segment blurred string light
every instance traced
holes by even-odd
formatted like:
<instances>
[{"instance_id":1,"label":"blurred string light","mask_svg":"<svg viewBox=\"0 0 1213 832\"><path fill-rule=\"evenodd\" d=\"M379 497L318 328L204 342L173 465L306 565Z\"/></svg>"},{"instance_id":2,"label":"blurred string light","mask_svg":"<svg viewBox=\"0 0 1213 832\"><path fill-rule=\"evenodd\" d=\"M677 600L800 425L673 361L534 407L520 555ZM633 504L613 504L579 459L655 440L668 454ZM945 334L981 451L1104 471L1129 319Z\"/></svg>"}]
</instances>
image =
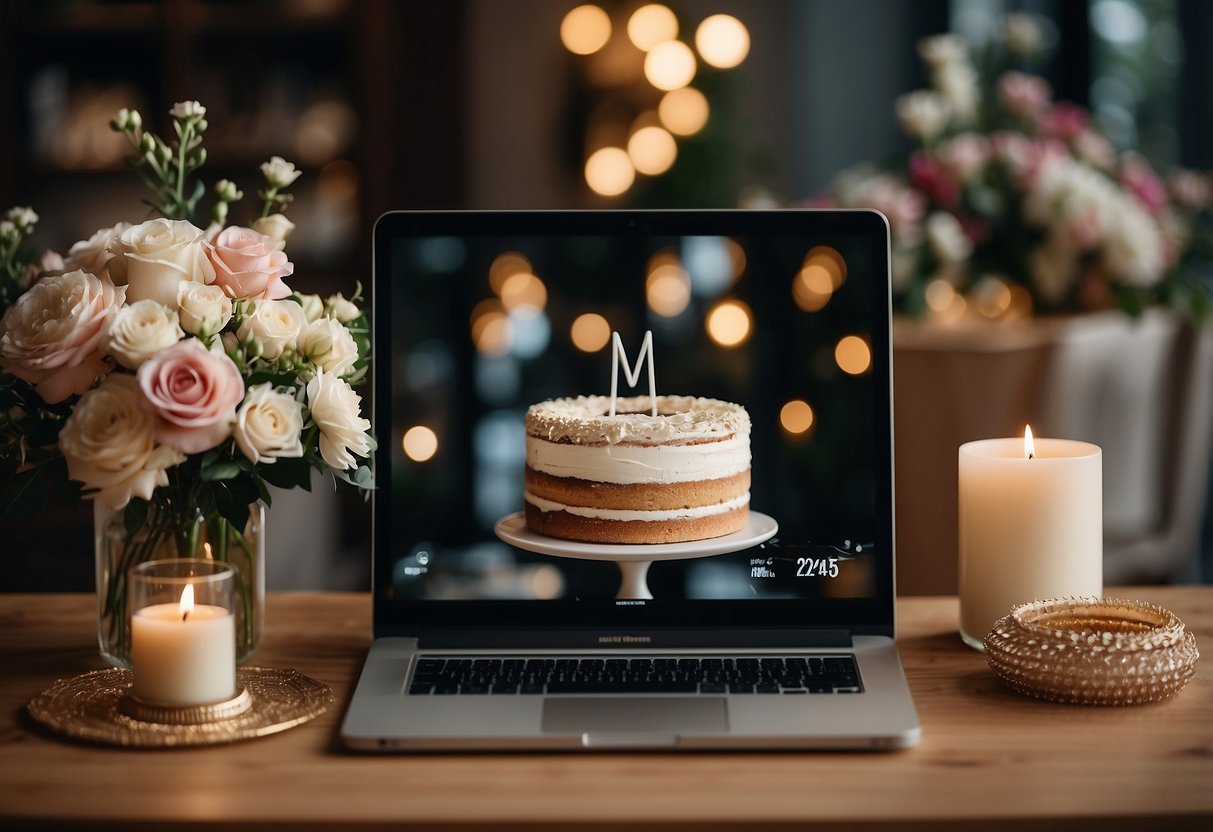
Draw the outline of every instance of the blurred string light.
<instances>
[{"instance_id":1,"label":"blurred string light","mask_svg":"<svg viewBox=\"0 0 1213 832\"><path fill-rule=\"evenodd\" d=\"M437 452L439 443L435 431L429 427L422 425L416 425L411 427L403 434L402 447L405 454L410 460L420 463L429 461Z\"/></svg>"},{"instance_id":2,"label":"blurred string light","mask_svg":"<svg viewBox=\"0 0 1213 832\"><path fill-rule=\"evenodd\" d=\"M575 347L582 352L591 353L598 352L606 346L611 336L611 327L606 318L596 313L584 313L576 318L571 325L570 336Z\"/></svg>"},{"instance_id":3,"label":"blurred string light","mask_svg":"<svg viewBox=\"0 0 1213 832\"><path fill-rule=\"evenodd\" d=\"M471 335L473 344L480 354L491 357L499 357L509 353L513 339L513 326L503 305L498 299L492 298L481 302L474 307L471 317Z\"/></svg>"},{"instance_id":4,"label":"blurred string light","mask_svg":"<svg viewBox=\"0 0 1213 832\"><path fill-rule=\"evenodd\" d=\"M813 248L807 253L800 270L793 281L792 290L793 300L802 311L815 312L823 308L845 281L847 268L845 261L837 250L829 246L821 245Z\"/></svg>"},{"instance_id":5,"label":"blurred string light","mask_svg":"<svg viewBox=\"0 0 1213 832\"><path fill-rule=\"evenodd\" d=\"M806 401L799 399L793 399L784 404L780 411L780 423L784 430L790 434L797 435L806 433L812 426L814 419L814 414L812 408Z\"/></svg>"},{"instance_id":6,"label":"blurred string light","mask_svg":"<svg viewBox=\"0 0 1213 832\"><path fill-rule=\"evenodd\" d=\"M836 363L841 370L849 375L857 376L865 373L871 368L871 350L866 340L859 336L849 335L840 339L836 345L834 354Z\"/></svg>"},{"instance_id":7,"label":"blurred string light","mask_svg":"<svg viewBox=\"0 0 1213 832\"><path fill-rule=\"evenodd\" d=\"M505 282L514 275L520 273L532 273L532 266L529 260L519 252L507 251L497 256L490 267L489 274L490 287L494 293L500 295Z\"/></svg>"},{"instance_id":8,"label":"blurred string light","mask_svg":"<svg viewBox=\"0 0 1213 832\"><path fill-rule=\"evenodd\" d=\"M738 18L725 14L714 14L701 21L687 41L679 40L679 19L669 7L659 3L647 3L631 10L625 20L615 21L599 6L585 3L570 10L561 21L560 36L566 49L578 56L595 56L591 68L601 65L608 54L615 63L630 48L642 53L643 76L648 86L664 93L657 107L658 125L642 120L627 131L626 149L613 144L590 147L583 170L584 181L593 192L607 198L625 194L640 176L658 176L671 169L677 157L677 139L693 136L703 130L710 116L710 105L702 92L689 86L698 74L700 62L723 71L740 65L748 56L751 44L748 29ZM629 94L636 103L651 98L650 90L637 88ZM607 132L623 133L626 127L615 122Z\"/></svg>"},{"instance_id":9,"label":"blurred string light","mask_svg":"<svg viewBox=\"0 0 1213 832\"><path fill-rule=\"evenodd\" d=\"M705 328L712 341L725 348L736 348L747 342L751 336L753 325L753 315L749 307L743 302L734 298L718 302L709 312L705 321Z\"/></svg>"},{"instance_id":10,"label":"blurred string light","mask_svg":"<svg viewBox=\"0 0 1213 832\"><path fill-rule=\"evenodd\" d=\"M691 283L689 275L679 259L673 252L668 250L656 253L649 261L646 282L646 302L653 313L660 316L672 318L681 314L689 305L691 297Z\"/></svg>"}]
</instances>

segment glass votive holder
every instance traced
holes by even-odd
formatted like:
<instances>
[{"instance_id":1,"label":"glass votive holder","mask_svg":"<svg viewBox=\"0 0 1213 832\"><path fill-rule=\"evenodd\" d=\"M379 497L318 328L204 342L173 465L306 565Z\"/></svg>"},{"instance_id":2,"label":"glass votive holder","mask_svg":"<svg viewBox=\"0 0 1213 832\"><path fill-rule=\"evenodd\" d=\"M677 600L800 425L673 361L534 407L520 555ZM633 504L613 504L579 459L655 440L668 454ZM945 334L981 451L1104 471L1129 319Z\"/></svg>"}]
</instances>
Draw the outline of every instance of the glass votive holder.
<instances>
[{"instance_id":1,"label":"glass votive holder","mask_svg":"<svg viewBox=\"0 0 1213 832\"><path fill-rule=\"evenodd\" d=\"M130 570L131 652L133 682L130 694L139 704L174 709L219 705L237 698L234 605L235 570L230 564L203 559L150 560ZM197 721L205 721L202 713Z\"/></svg>"}]
</instances>

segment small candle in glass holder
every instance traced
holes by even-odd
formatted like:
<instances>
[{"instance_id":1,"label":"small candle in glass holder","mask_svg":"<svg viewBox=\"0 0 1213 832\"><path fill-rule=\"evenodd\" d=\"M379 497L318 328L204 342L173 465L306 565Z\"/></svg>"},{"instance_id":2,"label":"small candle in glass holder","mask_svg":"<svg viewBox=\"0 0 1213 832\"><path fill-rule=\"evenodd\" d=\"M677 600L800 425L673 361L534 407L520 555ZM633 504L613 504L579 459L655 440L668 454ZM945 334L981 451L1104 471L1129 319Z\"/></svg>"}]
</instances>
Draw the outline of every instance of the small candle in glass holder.
<instances>
[{"instance_id":1,"label":"small candle in glass holder","mask_svg":"<svg viewBox=\"0 0 1213 832\"><path fill-rule=\"evenodd\" d=\"M1040 599L1102 595L1102 452L1098 446L1085 442L1057 439L1033 439L1029 427L1023 438L991 439L966 443L959 448L958 530L960 629L964 642L978 649L995 622L1017 605Z\"/></svg>"},{"instance_id":2,"label":"small candle in glass holder","mask_svg":"<svg viewBox=\"0 0 1213 832\"><path fill-rule=\"evenodd\" d=\"M202 559L148 561L135 567L130 573L131 629L132 695L145 702L174 707L208 705L226 701L236 696L235 665L235 619L233 609L234 568L225 563Z\"/></svg>"}]
</instances>

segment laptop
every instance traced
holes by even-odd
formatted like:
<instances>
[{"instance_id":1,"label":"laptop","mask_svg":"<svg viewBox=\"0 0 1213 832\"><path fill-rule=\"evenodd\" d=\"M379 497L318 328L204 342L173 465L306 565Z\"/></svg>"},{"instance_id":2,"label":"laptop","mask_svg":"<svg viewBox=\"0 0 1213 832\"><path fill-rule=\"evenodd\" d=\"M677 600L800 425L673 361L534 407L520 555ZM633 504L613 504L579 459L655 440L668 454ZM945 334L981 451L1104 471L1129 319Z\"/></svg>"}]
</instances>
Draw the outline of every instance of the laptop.
<instances>
[{"instance_id":1,"label":"laptop","mask_svg":"<svg viewBox=\"0 0 1213 832\"><path fill-rule=\"evenodd\" d=\"M896 749L917 744L920 726L894 644L894 595L889 236L885 217L869 211L392 212L379 218L374 231L374 413L378 444L373 515L374 639L340 732L347 747L368 751L556 749ZM580 544L534 534L523 520L526 418L527 407L548 399L609 394L613 359L620 365L619 396L649 395L637 357L647 346L659 394L707 397L744 405L752 421L750 519L747 527L718 539L680 544Z\"/></svg>"}]
</instances>

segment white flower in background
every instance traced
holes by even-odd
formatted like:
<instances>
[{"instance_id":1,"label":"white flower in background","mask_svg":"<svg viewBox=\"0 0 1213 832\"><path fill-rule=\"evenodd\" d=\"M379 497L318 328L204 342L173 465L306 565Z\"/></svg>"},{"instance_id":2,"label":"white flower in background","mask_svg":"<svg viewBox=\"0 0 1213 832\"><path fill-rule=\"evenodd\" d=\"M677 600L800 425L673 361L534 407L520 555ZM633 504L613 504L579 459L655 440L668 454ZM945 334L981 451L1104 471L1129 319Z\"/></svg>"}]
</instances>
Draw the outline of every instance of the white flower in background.
<instances>
[{"instance_id":1,"label":"white flower in background","mask_svg":"<svg viewBox=\"0 0 1213 832\"><path fill-rule=\"evenodd\" d=\"M206 113L206 107L201 104L197 101L185 101L175 103L169 112L172 117L176 119L181 119L202 118Z\"/></svg>"},{"instance_id":2,"label":"white flower in background","mask_svg":"<svg viewBox=\"0 0 1213 832\"><path fill-rule=\"evenodd\" d=\"M1138 287L1149 287L1161 280L1165 269L1164 240L1157 224L1139 203L1118 193L1118 197L1108 208L1105 219L1105 231L1103 241L1103 264L1114 281Z\"/></svg>"},{"instance_id":3,"label":"white flower in background","mask_svg":"<svg viewBox=\"0 0 1213 832\"><path fill-rule=\"evenodd\" d=\"M968 49L961 37L954 34L942 34L921 39L917 45L917 49L924 62L933 69L948 64L968 61Z\"/></svg>"},{"instance_id":4,"label":"white flower in background","mask_svg":"<svg viewBox=\"0 0 1213 832\"><path fill-rule=\"evenodd\" d=\"M928 142L940 134L947 125L951 117L951 109L947 100L939 93L926 90L919 90L899 96L896 100L895 107L900 126L907 135Z\"/></svg>"},{"instance_id":5,"label":"white flower in background","mask_svg":"<svg viewBox=\"0 0 1213 832\"><path fill-rule=\"evenodd\" d=\"M220 332L232 317L233 311L232 301L219 285L188 282L179 286L178 308L180 323L183 330L192 334L208 336Z\"/></svg>"},{"instance_id":6,"label":"white flower in background","mask_svg":"<svg viewBox=\"0 0 1213 832\"><path fill-rule=\"evenodd\" d=\"M1063 242L1059 235L1052 235L1045 243L1031 252L1028 265L1033 286L1041 298L1050 304L1058 304L1068 296L1073 288L1078 275L1078 262L1076 253Z\"/></svg>"},{"instance_id":7,"label":"white flower in background","mask_svg":"<svg viewBox=\"0 0 1213 832\"><path fill-rule=\"evenodd\" d=\"M879 211L888 219L895 243L899 245L913 245L919 241L921 233L921 220L925 211L926 202L923 196L889 174L882 173L872 174L870 170L859 169L842 173L835 182L840 206L850 208L867 208Z\"/></svg>"},{"instance_id":8,"label":"white flower in background","mask_svg":"<svg viewBox=\"0 0 1213 832\"><path fill-rule=\"evenodd\" d=\"M325 302L328 315L345 324L357 319L362 313L356 304L344 298L343 293L336 293L328 298Z\"/></svg>"},{"instance_id":9,"label":"white flower in background","mask_svg":"<svg viewBox=\"0 0 1213 832\"><path fill-rule=\"evenodd\" d=\"M114 510L122 509L133 496L151 500L154 489L169 484L165 470L186 460L185 454L172 448L157 445L154 436L157 420L155 415L143 407L143 398L137 381L132 375L116 374L109 375L99 387L84 394L67 420L59 436L59 446L66 461L70 477L83 483L86 489L97 489L95 497Z\"/></svg>"},{"instance_id":10,"label":"white flower in background","mask_svg":"<svg viewBox=\"0 0 1213 832\"><path fill-rule=\"evenodd\" d=\"M95 232L88 240L78 241L71 246L65 259L65 267L69 270L79 269L99 277L108 275L108 264L115 255L110 249L115 239L132 226L128 223L122 222L111 228L102 228Z\"/></svg>"},{"instance_id":11,"label":"white flower in background","mask_svg":"<svg viewBox=\"0 0 1213 832\"><path fill-rule=\"evenodd\" d=\"M176 309L171 309L151 299L146 299L117 309L109 319L106 352L128 369L137 369L146 361L162 350L174 344L184 336Z\"/></svg>"},{"instance_id":12,"label":"white flower in background","mask_svg":"<svg viewBox=\"0 0 1213 832\"><path fill-rule=\"evenodd\" d=\"M165 306L176 308L179 286L182 282L191 281L208 284L214 282L214 271L203 250L204 231L186 221L175 221L160 218L148 221L125 230L112 241L111 249L117 257L109 261L109 271L115 282L127 283L127 302L152 298Z\"/></svg>"},{"instance_id":13,"label":"white flower in background","mask_svg":"<svg viewBox=\"0 0 1213 832\"><path fill-rule=\"evenodd\" d=\"M298 294L305 317L306 321L310 323L325 315L325 307L324 302L318 294Z\"/></svg>"},{"instance_id":14,"label":"white flower in background","mask_svg":"<svg viewBox=\"0 0 1213 832\"><path fill-rule=\"evenodd\" d=\"M279 156L273 156L270 160L260 165L260 169L269 184L276 188L286 187L293 183L301 174L292 162L287 161Z\"/></svg>"},{"instance_id":15,"label":"white flower in background","mask_svg":"<svg viewBox=\"0 0 1213 832\"><path fill-rule=\"evenodd\" d=\"M320 451L325 463L338 470L357 468L357 457L367 457L372 449L367 433L371 426L370 422L360 416L361 399L347 383L340 379L321 371L307 384L307 400L311 418L320 430Z\"/></svg>"},{"instance_id":16,"label":"white flower in background","mask_svg":"<svg viewBox=\"0 0 1213 832\"><path fill-rule=\"evenodd\" d=\"M337 320L324 317L304 326L298 338L297 349L300 354L325 372L337 376L343 376L351 370L358 357L357 346L349 330Z\"/></svg>"},{"instance_id":17,"label":"white flower in background","mask_svg":"<svg viewBox=\"0 0 1213 832\"><path fill-rule=\"evenodd\" d=\"M237 446L252 463L273 463L278 458L300 458L304 452L301 439L303 424L303 405L292 396L275 390L273 384L269 382L247 388L245 399L237 412L233 433Z\"/></svg>"},{"instance_id":18,"label":"white flower in background","mask_svg":"<svg viewBox=\"0 0 1213 832\"><path fill-rule=\"evenodd\" d=\"M17 235L17 230L15 225L9 220L0 220L0 240L5 240L11 238L15 238Z\"/></svg>"},{"instance_id":19,"label":"white flower in background","mask_svg":"<svg viewBox=\"0 0 1213 832\"><path fill-rule=\"evenodd\" d=\"M269 360L277 359L286 349L294 347L305 322L302 308L292 300L257 301L253 311L243 319L238 329L238 336L242 342L250 338L255 339L260 348L260 355Z\"/></svg>"},{"instance_id":20,"label":"white flower in background","mask_svg":"<svg viewBox=\"0 0 1213 832\"><path fill-rule=\"evenodd\" d=\"M275 213L263 218L259 218L253 222L251 227L258 232L277 241L285 241L295 227L294 223L280 213Z\"/></svg>"},{"instance_id":21,"label":"white flower in background","mask_svg":"<svg viewBox=\"0 0 1213 832\"><path fill-rule=\"evenodd\" d=\"M64 258L57 252L50 250L46 250L35 260L28 265L20 280L20 285L23 290L27 290L43 276L61 274L66 270Z\"/></svg>"},{"instance_id":22,"label":"white flower in background","mask_svg":"<svg viewBox=\"0 0 1213 832\"><path fill-rule=\"evenodd\" d=\"M1168 177L1167 186L1170 194L1178 205L1188 211L1197 212L1209 207L1212 187L1208 176L1189 169L1177 169Z\"/></svg>"},{"instance_id":23,"label":"white flower in background","mask_svg":"<svg viewBox=\"0 0 1213 832\"><path fill-rule=\"evenodd\" d=\"M1072 140L1072 145L1075 155L1098 168L1105 170L1111 170L1116 161L1116 151L1110 142L1102 135L1090 129L1085 129Z\"/></svg>"},{"instance_id":24,"label":"white flower in background","mask_svg":"<svg viewBox=\"0 0 1213 832\"><path fill-rule=\"evenodd\" d=\"M980 100L980 94L976 73L972 65L966 60L942 63L932 71L932 84L948 103L953 114L961 120L967 122L971 121L975 118Z\"/></svg>"},{"instance_id":25,"label":"white flower in background","mask_svg":"<svg viewBox=\"0 0 1213 832\"><path fill-rule=\"evenodd\" d=\"M936 153L936 158L944 170L961 182L968 182L988 163L991 153L990 142L985 136L967 131L941 143Z\"/></svg>"},{"instance_id":26,"label":"white flower in background","mask_svg":"<svg viewBox=\"0 0 1213 832\"><path fill-rule=\"evenodd\" d=\"M973 248L958 219L951 213L944 211L935 211L928 216L925 225L925 233L928 244L935 257L944 264L957 264L965 261L971 256Z\"/></svg>"},{"instance_id":27,"label":"white flower in background","mask_svg":"<svg viewBox=\"0 0 1213 832\"><path fill-rule=\"evenodd\" d=\"M15 227L24 230L30 229L38 222L39 218L37 214L32 208L27 206L21 207L12 207L6 214L6 219L13 223Z\"/></svg>"},{"instance_id":28,"label":"white flower in background","mask_svg":"<svg viewBox=\"0 0 1213 832\"><path fill-rule=\"evenodd\" d=\"M1042 29L1034 15L1023 13L1009 13L1004 16L1002 23L1002 29L1003 41L1009 51L1017 56L1026 57L1035 54L1041 45L1042 37Z\"/></svg>"}]
</instances>

